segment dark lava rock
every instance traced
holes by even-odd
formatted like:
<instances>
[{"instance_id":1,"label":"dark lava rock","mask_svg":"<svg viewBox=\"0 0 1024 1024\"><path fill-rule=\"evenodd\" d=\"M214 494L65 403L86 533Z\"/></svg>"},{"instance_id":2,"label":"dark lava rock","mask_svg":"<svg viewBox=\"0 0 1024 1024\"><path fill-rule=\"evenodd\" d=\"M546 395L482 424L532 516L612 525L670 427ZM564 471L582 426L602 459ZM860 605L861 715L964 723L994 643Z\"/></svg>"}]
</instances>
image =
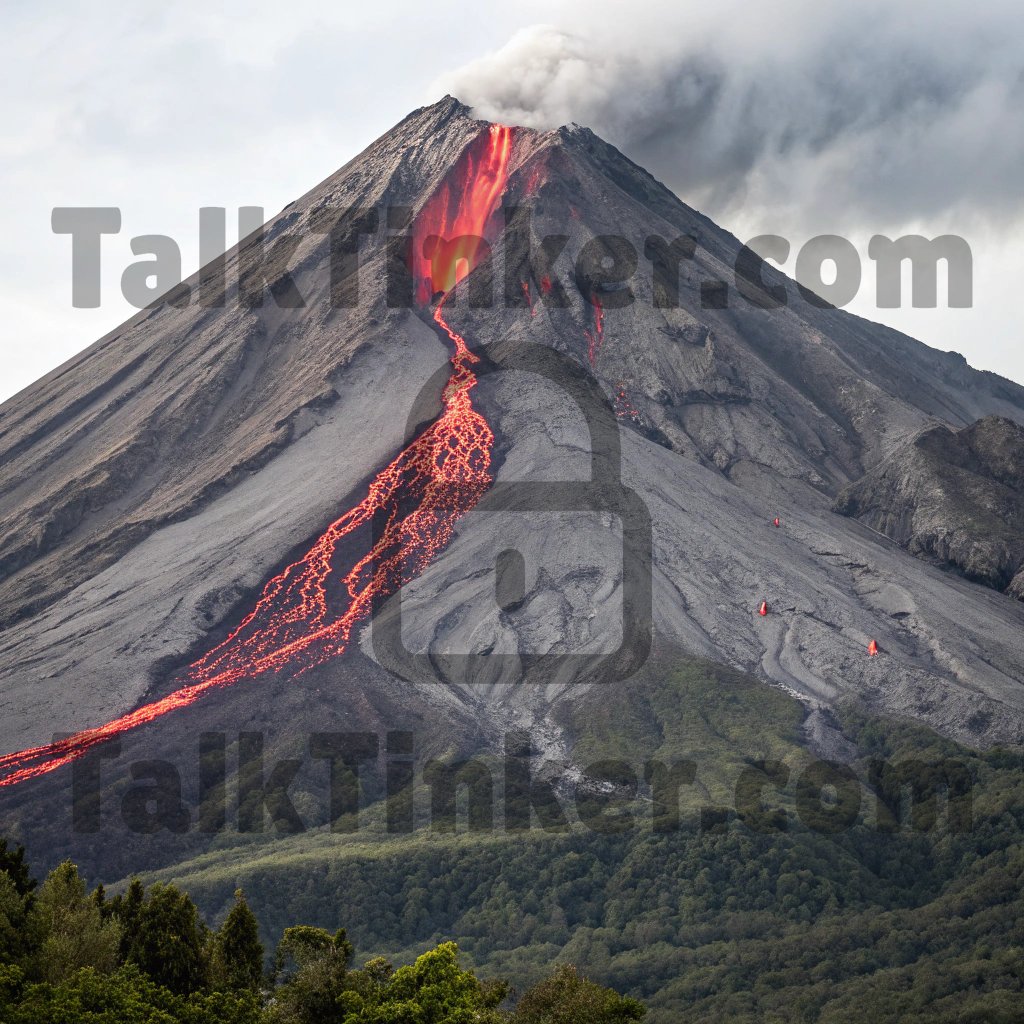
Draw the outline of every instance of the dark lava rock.
<instances>
[{"instance_id":1,"label":"dark lava rock","mask_svg":"<svg viewBox=\"0 0 1024 1024\"><path fill-rule=\"evenodd\" d=\"M1024 600L1024 427L1001 416L988 416L958 431L939 423L899 446L860 479L842 490L833 509L882 533L916 555L937 560L986 585Z\"/></svg>"}]
</instances>

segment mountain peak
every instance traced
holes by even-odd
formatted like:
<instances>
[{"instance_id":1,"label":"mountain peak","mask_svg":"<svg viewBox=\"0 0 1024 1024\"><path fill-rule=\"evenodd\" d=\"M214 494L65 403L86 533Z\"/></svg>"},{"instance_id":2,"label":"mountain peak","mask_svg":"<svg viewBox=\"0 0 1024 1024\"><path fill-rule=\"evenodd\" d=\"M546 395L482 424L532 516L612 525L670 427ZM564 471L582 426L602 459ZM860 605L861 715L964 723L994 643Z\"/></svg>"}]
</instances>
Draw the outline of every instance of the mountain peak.
<instances>
[{"instance_id":1,"label":"mountain peak","mask_svg":"<svg viewBox=\"0 0 1024 1024\"><path fill-rule=\"evenodd\" d=\"M433 103L427 104L411 112L405 120L415 119L420 120L446 120L455 117L471 117L472 111L470 107L452 95L447 94Z\"/></svg>"}]
</instances>

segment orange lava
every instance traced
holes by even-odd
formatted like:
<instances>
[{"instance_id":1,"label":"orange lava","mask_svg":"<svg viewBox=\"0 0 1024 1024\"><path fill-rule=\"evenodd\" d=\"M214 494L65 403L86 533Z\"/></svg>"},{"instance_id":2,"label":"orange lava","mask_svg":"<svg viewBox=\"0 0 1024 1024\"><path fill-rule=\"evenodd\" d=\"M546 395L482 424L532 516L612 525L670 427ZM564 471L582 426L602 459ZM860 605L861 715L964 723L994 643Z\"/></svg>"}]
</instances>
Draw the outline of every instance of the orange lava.
<instances>
[{"instance_id":1,"label":"orange lava","mask_svg":"<svg viewBox=\"0 0 1024 1024\"><path fill-rule=\"evenodd\" d=\"M481 135L463 156L464 172L447 179L420 212L413 234L413 272L418 302L426 305L438 291L446 293L465 277L486 253L485 234L488 222L506 185L511 144L511 128L493 124L486 135Z\"/></svg>"},{"instance_id":2,"label":"orange lava","mask_svg":"<svg viewBox=\"0 0 1024 1024\"><path fill-rule=\"evenodd\" d=\"M511 128L494 124L465 153L450 176L422 210L414 227L413 273L424 304L442 292L432 318L453 345L452 372L442 394L442 414L375 477L362 501L335 520L304 556L268 582L254 608L224 641L184 670L188 685L109 722L53 743L0 756L0 788L48 773L83 755L95 745L195 702L208 691L283 668L298 674L339 655L348 644L356 627L367 618L376 599L388 596L421 573L451 540L456 522L477 503L491 483L490 464L494 436L486 421L473 407L470 393L478 381L471 367L479 360L443 317L446 294L486 255L485 232L506 185L511 144ZM431 260L423 255L423 242L430 252L431 238L444 240Z\"/></svg>"},{"instance_id":3,"label":"orange lava","mask_svg":"<svg viewBox=\"0 0 1024 1024\"><path fill-rule=\"evenodd\" d=\"M631 400L628 393L625 382L619 382L616 389L615 400L615 408L616 416L621 419L628 419L634 422L640 422L640 413Z\"/></svg>"},{"instance_id":4,"label":"orange lava","mask_svg":"<svg viewBox=\"0 0 1024 1024\"><path fill-rule=\"evenodd\" d=\"M604 337L604 311L599 297L595 294L590 298L596 312L593 331L588 330L584 332L588 342L588 358L591 368L595 368Z\"/></svg>"},{"instance_id":5,"label":"orange lava","mask_svg":"<svg viewBox=\"0 0 1024 1024\"><path fill-rule=\"evenodd\" d=\"M531 293L530 286L528 281L520 281L522 292L530 309L531 317L536 316L536 310Z\"/></svg>"}]
</instances>

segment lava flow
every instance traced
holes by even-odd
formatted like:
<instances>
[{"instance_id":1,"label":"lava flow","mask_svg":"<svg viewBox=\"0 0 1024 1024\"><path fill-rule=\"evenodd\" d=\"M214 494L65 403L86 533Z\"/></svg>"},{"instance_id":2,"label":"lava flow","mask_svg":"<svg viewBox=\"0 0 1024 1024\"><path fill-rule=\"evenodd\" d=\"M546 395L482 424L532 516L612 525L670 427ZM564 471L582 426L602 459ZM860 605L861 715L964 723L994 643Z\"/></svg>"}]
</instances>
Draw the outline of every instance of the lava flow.
<instances>
[{"instance_id":1,"label":"lava flow","mask_svg":"<svg viewBox=\"0 0 1024 1024\"><path fill-rule=\"evenodd\" d=\"M584 331L588 344L588 358L591 368L595 368L604 339L604 310L600 298L594 293L591 297L591 302L594 307L594 329Z\"/></svg>"},{"instance_id":2,"label":"lava flow","mask_svg":"<svg viewBox=\"0 0 1024 1024\"><path fill-rule=\"evenodd\" d=\"M508 165L511 149L511 128L493 124L487 136L482 136L462 157L462 172L445 182L424 207L417 219L413 234L413 272L417 287L417 300L425 306L437 292L448 293L487 253L485 236L487 225L507 182Z\"/></svg>"},{"instance_id":3,"label":"lava flow","mask_svg":"<svg viewBox=\"0 0 1024 1024\"><path fill-rule=\"evenodd\" d=\"M478 381L471 366L479 360L442 315L446 294L487 255L486 230L507 183L512 132L507 126L493 125L465 153L450 176L423 208L414 227L413 272L419 299L425 305L441 292L432 317L453 345L452 372L442 393L442 414L373 479L363 500L334 521L306 554L270 581L242 623L221 643L185 670L186 686L114 720L53 743L0 756L1 788L47 773L78 758L95 745L195 702L207 691L284 668L300 673L343 652L356 626L367 618L375 600L388 596L421 573L451 539L456 522L477 503L491 483L490 464L494 436L485 419L473 408L470 392ZM372 524L376 525L364 554L358 551Z\"/></svg>"}]
</instances>

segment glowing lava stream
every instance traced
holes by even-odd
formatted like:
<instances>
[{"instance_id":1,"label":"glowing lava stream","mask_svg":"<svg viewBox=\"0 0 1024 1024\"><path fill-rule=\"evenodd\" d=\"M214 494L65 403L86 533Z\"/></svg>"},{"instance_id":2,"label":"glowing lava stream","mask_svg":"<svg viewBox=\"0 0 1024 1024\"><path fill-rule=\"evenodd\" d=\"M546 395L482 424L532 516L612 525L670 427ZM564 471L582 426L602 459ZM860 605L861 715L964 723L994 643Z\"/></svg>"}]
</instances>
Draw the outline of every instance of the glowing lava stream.
<instances>
[{"instance_id":1,"label":"glowing lava stream","mask_svg":"<svg viewBox=\"0 0 1024 1024\"><path fill-rule=\"evenodd\" d=\"M494 124L463 155L452 176L424 206L414 228L413 271L423 303L442 291L432 317L453 345L452 373L443 392L441 415L374 478L364 499L333 522L305 555L268 582L252 611L223 642L186 669L189 685L107 723L56 742L0 756L0 788L46 774L78 758L95 745L197 701L206 691L287 667L299 673L339 655L347 647L355 627L367 618L375 599L388 596L421 573L451 539L456 522L477 503L491 483L490 466L494 436L485 419L473 408L470 392L478 381L471 367L479 360L443 317L443 304L451 289L474 268L487 249L480 241L507 183L512 129ZM361 529L368 532L375 521L372 544L346 571L335 564L346 557L340 543ZM433 259L421 255L432 236L454 241L434 249Z\"/></svg>"},{"instance_id":2,"label":"glowing lava stream","mask_svg":"<svg viewBox=\"0 0 1024 1024\"><path fill-rule=\"evenodd\" d=\"M595 369L604 338L604 310L600 298L594 293L591 297L591 302L594 308L594 331L585 330L584 333L588 343L588 358L591 368Z\"/></svg>"}]
</instances>

